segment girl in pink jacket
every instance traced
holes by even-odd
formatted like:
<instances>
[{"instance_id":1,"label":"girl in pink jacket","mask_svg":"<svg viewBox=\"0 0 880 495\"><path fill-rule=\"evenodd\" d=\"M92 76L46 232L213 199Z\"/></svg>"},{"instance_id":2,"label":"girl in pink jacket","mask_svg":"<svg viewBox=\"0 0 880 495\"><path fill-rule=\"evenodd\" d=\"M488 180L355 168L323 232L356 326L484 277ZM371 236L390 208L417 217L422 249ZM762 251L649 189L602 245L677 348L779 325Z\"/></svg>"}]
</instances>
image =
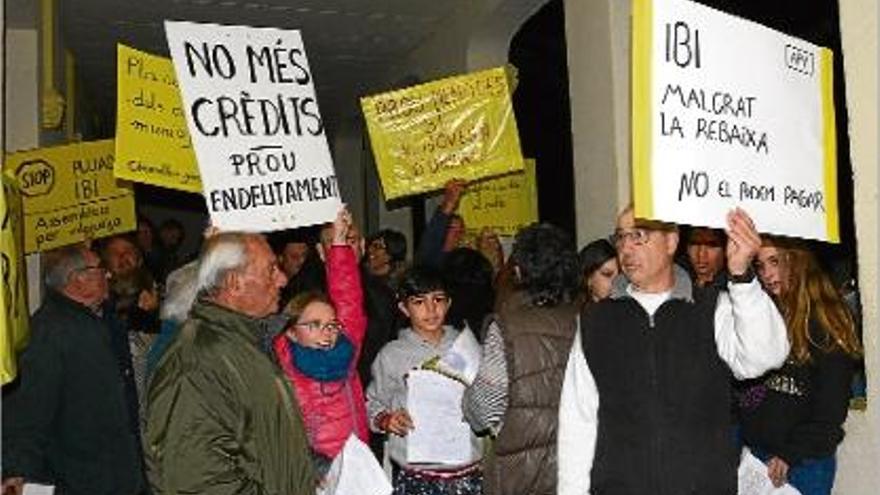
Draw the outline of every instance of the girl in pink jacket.
<instances>
[{"instance_id":1,"label":"girl in pink jacket","mask_svg":"<svg viewBox=\"0 0 880 495\"><path fill-rule=\"evenodd\" d=\"M356 367L364 338L367 322L363 306L363 295L356 253L346 240L352 222L350 212L342 209L332 227L332 244L326 254L327 282L329 297L319 292L308 292L295 297L283 311L290 319L285 330L276 337L273 343L277 359L295 389L316 463L319 479L323 478L330 463L341 450L350 434L354 433L364 442L369 441L363 388Z\"/></svg>"}]
</instances>

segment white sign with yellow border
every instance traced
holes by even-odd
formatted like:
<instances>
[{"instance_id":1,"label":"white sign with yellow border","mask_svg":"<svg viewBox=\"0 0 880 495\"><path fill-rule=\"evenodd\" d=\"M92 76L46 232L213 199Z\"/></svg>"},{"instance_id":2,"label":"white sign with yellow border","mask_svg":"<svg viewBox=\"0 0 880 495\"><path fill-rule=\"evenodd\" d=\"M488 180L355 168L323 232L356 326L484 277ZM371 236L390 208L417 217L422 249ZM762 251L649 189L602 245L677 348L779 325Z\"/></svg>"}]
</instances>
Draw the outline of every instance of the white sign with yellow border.
<instances>
[{"instance_id":1,"label":"white sign with yellow border","mask_svg":"<svg viewBox=\"0 0 880 495\"><path fill-rule=\"evenodd\" d=\"M633 133L634 201L637 216L693 225L724 227L727 210L739 205L754 218L760 232L839 242L836 172L835 116L832 95L832 51L768 28L686 0L634 0L633 47Z\"/></svg>"}]
</instances>

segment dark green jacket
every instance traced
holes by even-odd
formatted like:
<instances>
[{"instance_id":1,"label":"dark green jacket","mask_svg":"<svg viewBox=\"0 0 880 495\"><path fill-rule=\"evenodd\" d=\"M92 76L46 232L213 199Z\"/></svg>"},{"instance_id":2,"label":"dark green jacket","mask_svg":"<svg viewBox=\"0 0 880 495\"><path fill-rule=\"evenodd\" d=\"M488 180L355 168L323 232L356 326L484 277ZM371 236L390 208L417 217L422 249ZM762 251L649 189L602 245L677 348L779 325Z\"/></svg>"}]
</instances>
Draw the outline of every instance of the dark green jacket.
<instances>
[{"instance_id":1,"label":"dark green jacket","mask_svg":"<svg viewBox=\"0 0 880 495\"><path fill-rule=\"evenodd\" d=\"M3 476L22 476L26 479L54 484L65 495L112 495L135 494L142 485L140 457L135 436L131 431L122 377L110 343L110 329L91 310L55 292L49 292L43 305L33 317L31 339L21 358L20 382L3 391Z\"/></svg>"},{"instance_id":2,"label":"dark green jacket","mask_svg":"<svg viewBox=\"0 0 880 495\"><path fill-rule=\"evenodd\" d=\"M148 476L154 495L186 493L197 494L297 495L315 493L307 440L297 402L286 380L273 363L259 349L260 321L209 303L200 302L195 305L180 332L158 364L149 388L146 436L146 453Z\"/></svg>"}]
</instances>

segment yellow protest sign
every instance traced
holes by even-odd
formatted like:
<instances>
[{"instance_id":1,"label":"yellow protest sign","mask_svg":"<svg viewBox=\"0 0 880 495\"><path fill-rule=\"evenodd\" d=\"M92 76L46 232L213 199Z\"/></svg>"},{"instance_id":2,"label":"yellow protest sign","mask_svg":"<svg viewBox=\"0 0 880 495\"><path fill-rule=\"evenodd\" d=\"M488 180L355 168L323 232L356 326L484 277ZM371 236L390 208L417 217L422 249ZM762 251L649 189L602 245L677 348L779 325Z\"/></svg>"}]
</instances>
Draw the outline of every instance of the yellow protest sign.
<instances>
[{"instance_id":1,"label":"yellow protest sign","mask_svg":"<svg viewBox=\"0 0 880 495\"><path fill-rule=\"evenodd\" d=\"M514 236L520 228L538 221L538 214L535 159L525 159L525 171L516 172L470 184L461 199L458 210L468 230L478 232L485 228L489 228L499 235Z\"/></svg>"},{"instance_id":2,"label":"yellow protest sign","mask_svg":"<svg viewBox=\"0 0 880 495\"><path fill-rule=\"evenodd\" d=\"M118 178L201 194L202 186L195 155L191 145L181 97L171 59L153 55L130 48L120 44L117 48L117 118L115 174Z\"/></svg>"},{"instance_id":3,"label":"yellow protest sign","mask_svg":"<svg viewBox=\"0 0 880 495\"><path fill-rule=\"evenodd\" d=\"M457 178L469 181L523 169L523 161L505 68L497 68L466 75L454 77L360 99L386 200L441 188L449 179Z\"/></svg>"},{"instance_id":4,"label":"yellow protest sign","mask_svg":"<svg viewBox=\"0 0 880 495\"><path fill-rule=\"evenodd\" d=\"M10 382L15 378L17 372L16 355L23 349L29 334L29 318L27 298L26 275L22 245L22 222L21 197L17 188L11 179L4 176L2 180L2 193L0 193L0 220L2 227L0 234L0 262L2 262L2 280L0 280L0 386Z\"/></svg>"},{"instance_id":5,"label":"yellow protest sign","mask_svg":"<svg viewBox=\"0 0 880 495\"><path fill-rule=\"evenodd\" d=\"M8 155L3 172L17 180L23 197L24 223L24 248L27 253L42 251L88 239L103 237L135 229L134 194L129 184L117 181L113 174L114 152L113 139L39 149Z\"/></svg>"}]
</instances>

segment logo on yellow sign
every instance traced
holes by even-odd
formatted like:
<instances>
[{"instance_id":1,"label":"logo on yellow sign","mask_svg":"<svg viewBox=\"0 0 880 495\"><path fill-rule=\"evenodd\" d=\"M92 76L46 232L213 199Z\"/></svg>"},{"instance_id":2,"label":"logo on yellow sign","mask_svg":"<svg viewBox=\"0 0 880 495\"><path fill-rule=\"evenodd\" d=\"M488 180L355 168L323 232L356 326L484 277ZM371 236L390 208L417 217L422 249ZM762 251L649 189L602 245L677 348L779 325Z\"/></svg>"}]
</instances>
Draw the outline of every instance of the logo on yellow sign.
<instances>
[{"instance_id":1,"label":"logo on yellow sign","mask_svg":"<svg viewBox=\"0 0 880 495\"><path fill-rule=\"evenodd\" d=\"M42 159L24 161L16 170L15 176L20 186L22 194L29 197L33 197L45 195L51 192L55 183L55 175L54 168L49 163Z\"/></svg>"}]
</instances>

